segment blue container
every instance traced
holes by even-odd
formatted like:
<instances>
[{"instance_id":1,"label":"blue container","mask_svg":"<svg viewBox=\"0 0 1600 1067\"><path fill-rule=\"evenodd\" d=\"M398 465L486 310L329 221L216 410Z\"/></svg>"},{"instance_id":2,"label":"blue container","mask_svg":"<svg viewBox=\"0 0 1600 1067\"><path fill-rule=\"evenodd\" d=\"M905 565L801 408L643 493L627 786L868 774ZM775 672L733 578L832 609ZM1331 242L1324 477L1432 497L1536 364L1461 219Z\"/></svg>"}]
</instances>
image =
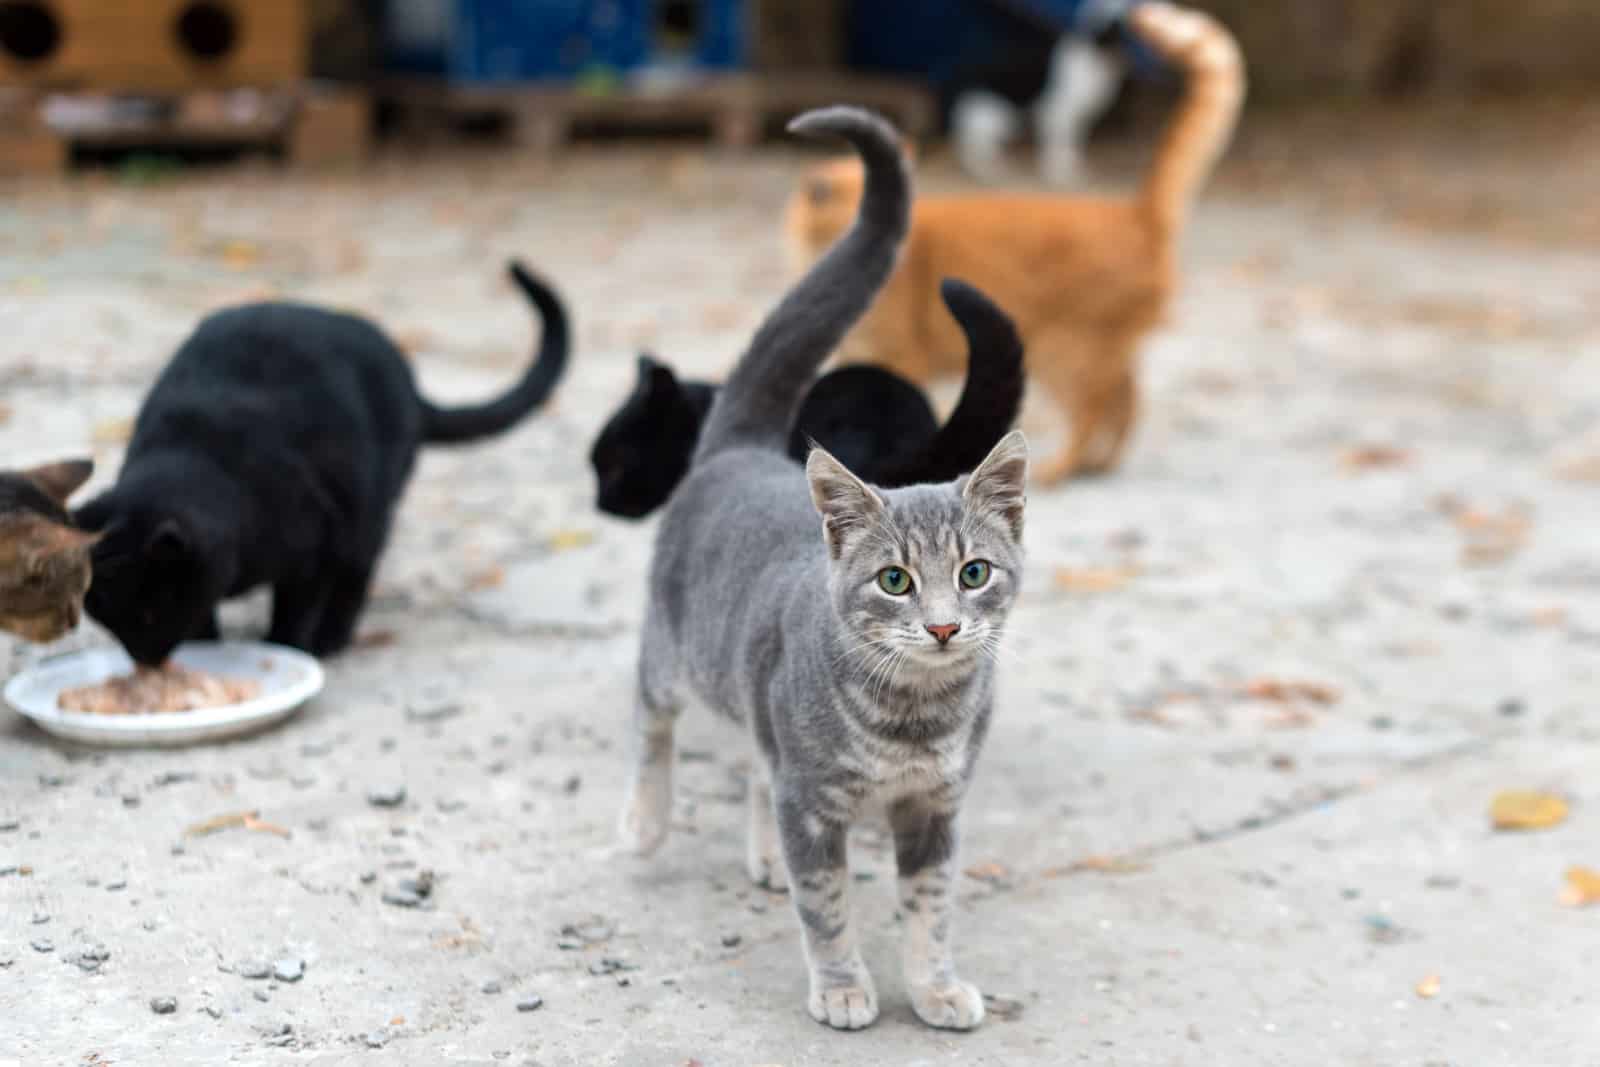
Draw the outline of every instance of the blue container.
<instances>
[{"instance_id":1,"label":"blue container","mask_svg":"<svg viewBox=\"0 0 1600 1067\"><path fill-rule=\"evenodd\" d=\"M458 83L493 84L569 79L599 73L624 77L650 68L667 67L709 71L736 69L746 62L746 0L699 0L695 32L686 40L673 41L657 31L660 0L388 0L384 22L385 62L389 70L440 76Z\"/></svg>"},{"instance_id":2,"label":"blue container","mask_svg":"<svg viewBox=\"0 0 1600 1067\"><path fill-rule=\"evenodd\" d=\"M964 67L1001 53L1022 33L1033 35L1040 32L986 0L877 0L850 5L849 56L852 66L919 77L941 88ZM1082 0L1013 0L1013 7L1064 28L1069 27Z\"/></svg>"},{"instance_id":3,"label":"blue container","mask_svg":"<svg viewBox=\"0 0 1600 1067\"><path fill-rule=\"evenodd\" d=\"M1075 23L1086 0L871 0L850 5L848 58L853 67L917 77L944 91L962 70L993 61L1016 48L1019 38L1036 41L1052 26L1064 31ZM1136 69L1148 71L1159 66L1149 48L1135 42L1128 53Z\"/></svg>"}]
</instances>

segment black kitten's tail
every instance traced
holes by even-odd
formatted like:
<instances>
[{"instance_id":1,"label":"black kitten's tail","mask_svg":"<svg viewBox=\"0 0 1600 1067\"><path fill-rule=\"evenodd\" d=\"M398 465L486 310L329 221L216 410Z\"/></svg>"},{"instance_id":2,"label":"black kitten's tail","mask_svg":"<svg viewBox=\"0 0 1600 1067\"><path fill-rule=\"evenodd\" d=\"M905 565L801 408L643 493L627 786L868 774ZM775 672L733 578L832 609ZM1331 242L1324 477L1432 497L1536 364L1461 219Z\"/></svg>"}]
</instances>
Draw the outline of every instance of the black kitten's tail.
<instances>
[{"instance_id":1,"label":"black kitten's tail","mask_svg":"<svg viewBox=\"0 0 1600 1067\"><path fill-rule=\"evenodd\" d=\"M868 111L848 106L809 111L790 122L788 130L810 136L833 136L849 142L863 158L867 180L854 226L796 285L762 324L712 407L700 436L695 457L696 464L725 449L742 446L783 451L802 395L822 363L862 315L890 275L909 222L911 189L898 134L888 122Z\"/></svg>"},{"instance_id":2,"label":"black kitten's tail","mask_svg":"<svg viewBox=\"0 0 1600 1067\"><path fill-rule=\"evenodd\" d=\"M1019 412L1025 388L1024 346L1010 317L976 288L949 277L941 282L940 292L944 302L961 327L968 341L968 372L961 396L949 419L918 455L879 482L892 485L950 481L975 469L1011 427Z\"/></svg>"},{"instance_id":3,"label":"black kitten's tail","mask_svg":"<svg viewBox=\"0 0 1600 1067\"><path fill-rule=\"evenodd\" d=\"M511 276L537 309L542 320L542 339L537 357L518 384L498 398L483 404L463 407L440 408L423 399L424 422L424 441L431 443L454 443L465 442L507 431L546 401L564 371L570 343L568 318L561 301L554 291L518 261L512 261L508 268Z\"/></svg>"}]
</instances>

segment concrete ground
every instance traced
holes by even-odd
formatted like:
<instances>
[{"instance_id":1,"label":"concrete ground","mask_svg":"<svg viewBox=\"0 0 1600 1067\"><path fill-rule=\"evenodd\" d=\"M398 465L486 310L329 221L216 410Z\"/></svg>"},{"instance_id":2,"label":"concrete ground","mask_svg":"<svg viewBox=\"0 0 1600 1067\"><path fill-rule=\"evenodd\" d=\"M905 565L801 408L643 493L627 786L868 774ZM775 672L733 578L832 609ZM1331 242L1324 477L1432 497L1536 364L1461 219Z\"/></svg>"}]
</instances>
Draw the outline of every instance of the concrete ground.
<instances>
[{"instance_id":1,"label":"concrete ground","mask_svg":"<svg viewBox=\"0 0 1600 1067\"><path fill-rule=\"evenodd\" d=\"M275 292L366 310L404 341L433 396L483 396L514 378L531 344L527 313L499 277L504 258L520 254L560 283L577 315L580 345L555 405L502 441L426 455L407 499L358 650L330 663L326 693L281 728L236 743L178 751L100 752L60 745L14 716L0 725L0 1062L98 1064L337 1062L672 1066L957 1064L1600 1064L1600 912L1557 901L1569 865L1600 866L1600 728L1591 705L1600 664L1600 259L1575 233L1598 218L1594 161L1575 137L1508 155L1437 127L1368 150L1349 132L1304 152L1248 136L1190 233L1183 299L1145 354L1145 416L1127 466L1113 477L1032 496L1029 569L991 741L968 807L957 947L967 976L992 996L989 1021L967 1036L927 1030L910 1013L897 972L891 853L878 827L855 837L856 905L884 1014L866 1033L834 1034L807 1017L796 923L786 899L749 888L740 865L745 752L708 714L686 716L676 834L652 863L609 857L650 530L597 516L585 450L599 422L628 389L640 345L707 375L724 369L785 280L774 218L802 157L777 150L737 163L677 150L585 151L553 170L497 156L388 162L366 181L230 169L146 186L107 175L16 188L0 207L0 452L7 464L95 449L106 482L144 386L199 315L222 303ZM1497 791L1543 789L1570 801L1568 820L1543 832L1495 833L1486 812ZM185 832L203 820L245 810L288 831ZM1438 197L1550 226L1479 225L1483 213L1416 215ZM427 871L434 881L420 908L390 900ZM258 599L226 617L233 632L259 633ZM1041 400L1024 420L1042 447L1055 427ZM0 643L6 675L43 652ZM369 798L404 788L396 807Z\"/></svg>"}]
</instances>

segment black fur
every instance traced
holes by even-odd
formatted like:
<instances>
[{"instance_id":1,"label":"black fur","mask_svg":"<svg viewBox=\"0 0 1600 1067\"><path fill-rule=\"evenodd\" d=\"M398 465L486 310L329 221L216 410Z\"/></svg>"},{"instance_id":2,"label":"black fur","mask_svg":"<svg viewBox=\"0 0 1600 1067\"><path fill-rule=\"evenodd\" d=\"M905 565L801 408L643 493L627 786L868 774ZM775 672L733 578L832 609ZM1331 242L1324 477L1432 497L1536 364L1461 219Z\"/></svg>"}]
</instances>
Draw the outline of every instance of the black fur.
<instances>
[{"instance_id":1,"label":"black fur","mask_svg":"<svg viewBox=\"0 0 1600 1067\"><path fill-rule=\"evenodd\" d=\"M632 393L606 424L591 449L590 460L598 482L597 506L601 511L625 518L643 518L661 506L689 469L701 425L715 397L717 387L707 383L680 380L670 368L645 353L638 358L637 381Z\"/></svg>"},{"instance_id":2,"label":"black fur","mask_svg":"<svg viewBox=\"0 0 1600 1067\"><path fill-rule=\"evenodd\" d=\"M922 390L890 371L870 365L844 366L816 379L804 399L789 436L788 453L803 462L813 440L866 480L885 487L949 480L973 469L1010 427L1020 408L1024 390L1023 346L1009 318L977 290L958 281L945 280L940 293L969 339L969 369L962 395L949 421L941 429ZM664 504L688 470L700 428L718 388L708 383L678 380L670 368L647 356L640 356L636 388L603 429L590 454L599 485L597 505L601 511L626 518L643 518Z\"/></svg>"},{"instance_id":3,"label":"black fur","mask_svg":"<svg viewBox=\"0 0 1600 1067\"><path fill-rule=\"evenodd\" d=\"M397 347L373 324L358 317L298 304L266 303L225 310L208 317L177 352L145 399L117 484L77 512L79 525L104 533L94 552L94 578L85 606L141 664L160 664L185 639L215 637L218 602L267 584L274 591L270 640L327 656L349 642L420 444L467 441L506 430L544 401L560 376L569 342L565 310L546 286L513 263L511 274L544 318L538 357L515 388L491 403L458 409L437 408L419 395L409 366Z\"/></svg>"}]
</instances>

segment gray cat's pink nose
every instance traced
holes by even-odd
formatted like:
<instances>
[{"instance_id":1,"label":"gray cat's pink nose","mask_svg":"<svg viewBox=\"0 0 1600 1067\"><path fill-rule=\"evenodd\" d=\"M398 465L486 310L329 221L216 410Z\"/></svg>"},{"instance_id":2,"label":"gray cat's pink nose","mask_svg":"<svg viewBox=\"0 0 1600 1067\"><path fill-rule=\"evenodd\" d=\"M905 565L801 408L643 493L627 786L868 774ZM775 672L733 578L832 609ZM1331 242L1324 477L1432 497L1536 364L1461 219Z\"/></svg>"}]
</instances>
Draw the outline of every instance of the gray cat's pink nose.
<instances>
[{"instance_id":1,"label":"gray cat's pink nose","mask_svg":"<svg viewBox=\"0 0 1600 1067\"><path fill-rule=\"evenodd\" d=\"M948 643L951 637L960 630L960 623L938 624L926 624L925 629L937 639L941 645Z\"/></svg>"}]
</instances>

